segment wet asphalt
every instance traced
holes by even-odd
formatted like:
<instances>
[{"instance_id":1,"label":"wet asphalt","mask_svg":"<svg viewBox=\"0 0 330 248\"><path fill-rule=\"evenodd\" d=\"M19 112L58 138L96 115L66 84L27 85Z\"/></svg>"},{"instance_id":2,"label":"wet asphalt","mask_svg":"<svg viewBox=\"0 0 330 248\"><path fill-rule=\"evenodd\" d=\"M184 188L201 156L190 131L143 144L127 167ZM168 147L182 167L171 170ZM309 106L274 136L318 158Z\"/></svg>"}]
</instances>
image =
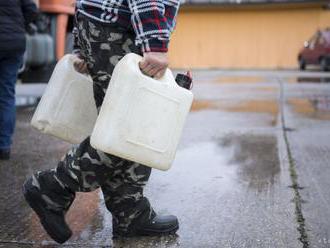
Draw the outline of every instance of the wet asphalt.
<instances>
[{"instance_id":1,"label":"wet asphalt","mask_svg":"<svg viewBox=\"0 0 330 248\"><path fill-rule=\"evenodd\" d=\"M24 180L35 171L53 168L70 145L55 138L44 135L31 128L29 123L34 110L34 97L42 92L43 86L18 87L18 105L32 104L30 107L18 107L16 131L11 161L6 162L0 161L0 247L142 247L252 247L290 247L330 247L330 162L330 73L287 71L242 71L200 70L194 72L194 102L184 130L175 161L171 169L166 172L154 170L145 192L157 212L161 214L176 214L180 222L180 229L176 236L112 240L111 216L105 208L101 192L79 193L66 218L75 234L68 242L61 246L52 241L43 231L36 216L22 199L21 186Z\"/></svg>"}]
</instances>

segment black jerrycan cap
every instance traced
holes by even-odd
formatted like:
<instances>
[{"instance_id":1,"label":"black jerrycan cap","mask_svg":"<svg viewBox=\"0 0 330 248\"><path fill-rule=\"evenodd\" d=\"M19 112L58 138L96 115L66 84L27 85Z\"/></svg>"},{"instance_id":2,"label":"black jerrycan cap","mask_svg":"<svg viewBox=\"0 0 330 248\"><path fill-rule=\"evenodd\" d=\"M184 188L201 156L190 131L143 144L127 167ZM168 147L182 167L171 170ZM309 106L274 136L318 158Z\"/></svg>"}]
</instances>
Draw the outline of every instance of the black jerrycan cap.
<instances>
[{"instance_id":1,"label":"black jerrycan cap","mask_svg":"<svg viewBox=\"0 0 330 248\"><path fill-rule=\"evenodd\" d=\"M189 90L191 90L192 86L192 77L190 76L190 72L189 72L186 74L178 73L175 80L178 85Z\"/></svg>"}]
</instances>

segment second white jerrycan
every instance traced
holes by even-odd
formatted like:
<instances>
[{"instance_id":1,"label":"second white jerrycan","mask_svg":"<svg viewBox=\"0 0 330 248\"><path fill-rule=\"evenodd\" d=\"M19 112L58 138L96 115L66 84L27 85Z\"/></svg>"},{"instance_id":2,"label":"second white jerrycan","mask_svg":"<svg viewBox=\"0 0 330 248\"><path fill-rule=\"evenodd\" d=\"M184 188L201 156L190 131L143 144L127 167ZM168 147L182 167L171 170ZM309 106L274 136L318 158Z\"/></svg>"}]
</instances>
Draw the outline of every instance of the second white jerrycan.
<instances>
[{"instance_id":1,"label":"second white jerrycan","mask_svg":"<svg viewBox=\"0 0 330 248\"><path fill-rule=\"evenodd\" d=\"M168 68L164 76L159 80L154 79L143 74L139 67L139 63L143 58L140 56L132 53L127 55L119 61L115 68L104 100L91 137L91 145L95 148L105 152L122 158L140 163L147 166L162 170L168 170L173 162L179 141L185 121L191 107L193 96L190 91L177 85L171 71Z\"/></svg>"},{"instance_id":2,"label":"second white jerrycan","mask_svg":"<svg viewBox=\"0 0 330 248\"><path fill-rule=\"evenodd\" d=\"M75 144L79 143L91 134L97 117L97 111L93 96L93 84L91 78L76 71L73 65L75 59L75 55L65 55L57 64L55 68L45 91L31 121L32 126L44 133L50 134L71 143Z\"/></svg>"}]
</instances>

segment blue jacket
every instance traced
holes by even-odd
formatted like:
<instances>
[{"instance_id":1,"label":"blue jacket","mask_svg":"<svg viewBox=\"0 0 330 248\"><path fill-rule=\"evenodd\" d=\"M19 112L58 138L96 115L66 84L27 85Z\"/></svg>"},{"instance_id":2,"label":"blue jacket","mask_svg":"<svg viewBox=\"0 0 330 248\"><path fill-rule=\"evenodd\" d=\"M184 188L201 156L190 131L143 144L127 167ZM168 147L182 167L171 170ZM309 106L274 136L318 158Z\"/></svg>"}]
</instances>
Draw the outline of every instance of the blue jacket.
<instances>
[{"instance_id":1,"label":"blue jacket","mask_svg":"<svg viewBox=\"0 0 330 248\"><path fill-rule=\"evenodd\" d=\"M25 50L25 30L26 24L30 23L36 17L37 13L37 8L35 3L31 0L0 0L0 51L12 52L21 52Z\"/></svg>"}]
</instances>

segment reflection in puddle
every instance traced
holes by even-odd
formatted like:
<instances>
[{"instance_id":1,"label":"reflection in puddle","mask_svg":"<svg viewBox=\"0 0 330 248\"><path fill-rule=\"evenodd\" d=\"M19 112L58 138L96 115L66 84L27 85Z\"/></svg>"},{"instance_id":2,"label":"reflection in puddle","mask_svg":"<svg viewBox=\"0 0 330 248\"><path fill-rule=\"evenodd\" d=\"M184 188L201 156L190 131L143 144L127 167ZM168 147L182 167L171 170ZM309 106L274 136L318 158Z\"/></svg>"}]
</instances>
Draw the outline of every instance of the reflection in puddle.
<instances>
[{"instance_id":1,"label":"reflection in puddle","mask_svg":"<svg viewBox=\"0 0 330 248\"><path fill-rule=\"evenodd\" d=\"M292 78L285 78L285 82L292 83L330 83L330 78L324 77L294 77Z\"/></svg>"},{"instance_id":2,"label":"reflection in puddle","mask_svg":"<svg viewBox=\"0 0 330 248\"><path fill-rule=\"evenodd\" d=\"M270 92L274 92L274 93L278 91L279 90L275 87L257 87L259 88L255 88L255 91Z\"/></svg>"},{"instance_id":3,"label":"reflection in puddle","mask_svg":"<svg viewBox=\"0 0 330 248\"><path fill-rule=\"evenodd\" d=\"M233 150L233 155L229 162L230 164L237 165L239 169L238 173L241 179L245 182L247 182L249 187L254 188L260 191L274 184L275 178L280 171L280 165L278 155L277 141L275 137L271 136L245 135L239 136L230 136L220 140L219 145L222 147L231 147Z\"/></svg>"},{"instance_id":4,"label":"reflection in puddle","mask_svg":"<svg viewBox=\"0 0 330 248\"><path fill-rule=\"evenodd\" d=\"M217 78L215 82L218 83L260 83L267 82L267 78L263 77L253 76L222 76L218 78Z\"/></svg>"},{"instance_id":5,"label":"reflection in puddle","mask_svg":"<svg viewBox=\"0 0 330 248\"><path fill-rule=\"evenodd\" d=\"M172 180L176 182L176 187L182 189L187 189L187 182L195 182L194 184L189 186L188 191L193 187L198 188L198 195L201 192L209 194L209 192L216 191L219 193L229 191L235 186L236 168L227 165L232 153L231 148L219 147L216 142L203 142L194 144L182 150L178 151L173 165ZM219 189L217 183L220 178L221 180L221 186Z\"/></svg>"},{"instance_id":6,"label":"reflection in puddle","mask_svg":"<svg viewBox=\"0 0 330 248\"><path fill-rule=\"evenodd\" d=\"M247 183L250 188L260 191L268 188L274 184L276 176L280 171L280 165L278 157L277 139L273 136L266 135L246 134L240 135L228 135L214 141L199 143L185 149L178 151L173 168L171 179L176 182L175 187L188 192L192 186L187 182L195 182L194 187L198 188L198 194L208 194L215 191L220 195L227 191L231 192L237 188L237 183Z\"/></svg>"},{"instance_id":7,"label":"reflection in puddle","mask_svg":"<svg viewBox=\"0 0 330 248\"><path fill-rule=\"evenodd\" d=\"M293 110L297 113L302 114L307 117L315 119L324 120L330 120L330 97L315 97L317 98L309 99L305 99L297 98L289 99L288 102L293 108Z\"/></svg>"},{"instance_id":8,"label":"reflection in puddle","mask_svg":"<svg viewBox=\"0 0 330 248\"><path fill-rule=\"evenodd\" d=\"M191 111L214 110L218 110L231 112L250 113L261 113L270 114L272 117L271 126L275 126L277 122L278 111L279 111L277 102L274 100L257 100L235 101L217 101L199 100L195 100L192 105Z\"/></svg>"},{"instance_id":9,"label":"reflection in puddle","mask_svg":"<svg viewBox=\"0 0 330 248\"><path fill-rule=\"evenodd\" d=\"M210 109L221 109L221 103L218 101L199 100L194 100L192 104L191 111L212 110Z\"/></svg>"}]
</instances>

